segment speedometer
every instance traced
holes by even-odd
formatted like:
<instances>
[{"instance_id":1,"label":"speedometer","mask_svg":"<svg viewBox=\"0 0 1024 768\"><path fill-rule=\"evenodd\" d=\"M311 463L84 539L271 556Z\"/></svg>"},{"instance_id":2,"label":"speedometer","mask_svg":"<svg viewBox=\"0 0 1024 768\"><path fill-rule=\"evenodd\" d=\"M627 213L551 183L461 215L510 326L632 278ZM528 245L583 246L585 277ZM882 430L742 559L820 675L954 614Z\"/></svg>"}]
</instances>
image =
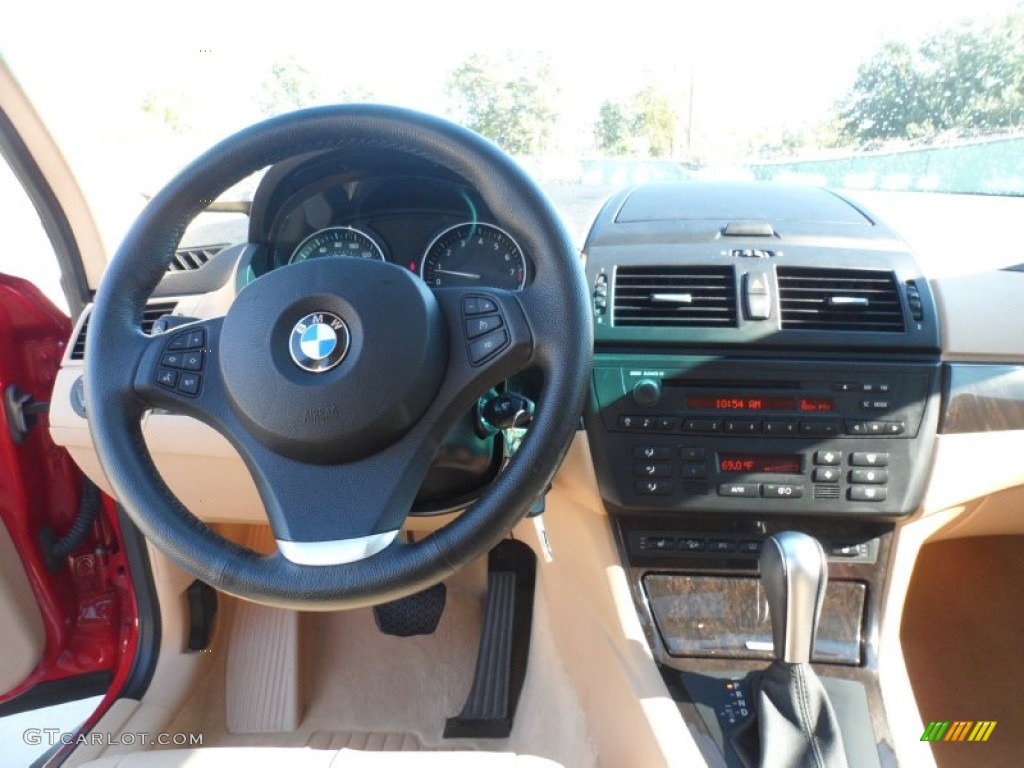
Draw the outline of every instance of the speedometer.
<instances>
[{"instance_id":1,"label":"speedometer","mask_svg":"<svg viewBox=\"0 0 1024 768\"><path fill-rule=\"evenodd\" d=\"M372 236L361 230L346 226L336 226L314 232L300 243L291 256L289 263L295 263L314 258L333 256L341 256L385 260L383 249Z\"/></svg>"},{"instance_id":2,"label":"speedometer","mask_svg":"<svg viewBox=\"0 0 1024 768\"><path fill-rule=\"evenodd\" d=\"M508 233L493 225L469 222L442 231L429 246L422 260L419 274L430 287L485 287L520 290L526 283L526 260L521 249Z\"/></svg>"}]
</instances>

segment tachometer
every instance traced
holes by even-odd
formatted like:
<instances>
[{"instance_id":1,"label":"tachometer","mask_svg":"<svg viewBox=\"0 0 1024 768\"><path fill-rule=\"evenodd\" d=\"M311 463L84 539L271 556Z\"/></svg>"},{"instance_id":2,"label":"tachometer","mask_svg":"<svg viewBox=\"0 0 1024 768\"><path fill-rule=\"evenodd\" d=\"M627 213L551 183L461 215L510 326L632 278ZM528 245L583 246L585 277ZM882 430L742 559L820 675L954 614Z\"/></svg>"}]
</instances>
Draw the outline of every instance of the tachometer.
<instances>
[{"instance_id":1,"label":"tachometer","mask_svg":"<svg viewBox=\"0 0 1024 768\"><path fill-rule=\"evenodd\" d=\"M430 287L488 287L516 290L522 289L526 281L526 260L521 249L508 233L493 225L471 222L454 226L440 233L429 246L421 262L420 275Z\"/></svg>"},{"instance_id":2,"label":"tachometer","mask_svg":"<svg viewBox=\"0 0 1024 768\"><path fill-rule=\"evenodd\" d=\"M320 257L339 256L385 260L383 249L372 236L361 230L346 226L336 226L314 232L300 243L291 256L289 263L294 263Z\"/></svg>"}]
</instances>

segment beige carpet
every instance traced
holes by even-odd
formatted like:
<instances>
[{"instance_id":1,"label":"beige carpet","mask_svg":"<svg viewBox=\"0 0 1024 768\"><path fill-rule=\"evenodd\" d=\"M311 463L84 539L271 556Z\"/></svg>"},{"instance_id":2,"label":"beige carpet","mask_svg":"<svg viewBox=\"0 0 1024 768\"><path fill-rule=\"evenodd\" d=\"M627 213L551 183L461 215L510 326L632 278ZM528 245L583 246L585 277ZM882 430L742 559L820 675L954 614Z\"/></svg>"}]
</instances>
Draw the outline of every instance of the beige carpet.
<instances>
[{"instance_id":1,"label":"beige carpet","mask_svg":"<svg viewBox=\"0 0 1024 768\"><path fill-rule=\"evenodd\" d=\"M902 640L908 668L923 721L998 721L987 743L933 743L933 753L940 768L964 766L1024 766L1021 738L1024 730L1024 537L986 537L943 541L925 546L919 557L911 583L902 623Z\"/></svg>"},{"instance_id":2,"label":"beige carpet","mask_svg":"<svg viewBox=\"0 0 1024 768\"><path fill-rule=\"evenodd\" d=\"M448 604L435 634L404 639L379 633L370 610L302 615L300 663L304 706L299 727L289 733L232 734L225 725L225 663L219 663L166 730L204 733L204 746L307 746L324 749L350 748L372 750L492 750L544 756L574 768L597 765L593 747L580 705L566 675L543 616L546 611L542 595L538 596L529 669L512 736L498 740L445 740L442 735L446 718L460 712L472 683L485 596L486 572L482 563L459 574L448 583ZM231 635L220 627L218 638Z\"/></svg>"}]
</instances>

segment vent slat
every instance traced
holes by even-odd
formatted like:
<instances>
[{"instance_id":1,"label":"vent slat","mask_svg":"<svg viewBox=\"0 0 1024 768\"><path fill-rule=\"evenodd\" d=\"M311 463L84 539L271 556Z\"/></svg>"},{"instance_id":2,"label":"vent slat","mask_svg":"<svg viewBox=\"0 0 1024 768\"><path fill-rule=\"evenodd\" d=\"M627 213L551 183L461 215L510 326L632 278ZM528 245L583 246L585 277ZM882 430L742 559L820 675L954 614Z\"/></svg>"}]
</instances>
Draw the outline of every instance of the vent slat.
<instances>
[{"instance_id":1,"label":"vent slat","mask_svg":"<svg viewBox=\"0 0 1024 768\"><path fill-rule=\"evenodd\" d=\"M616 269L613 308L613 325L624 327L735 327L737 323L737 310L735 276L732 267L660 266L622 266ZM689 301L678 301L654 299L656 294L688 296Z\"/></svg>"},{"instance_id":2,"label":"vent slat","mask_svg":"<svg viewBox=\"0 0 1024 768\"><path fill-rule=\"evenodd\" d=\"M782 330L809 330L901 333L905 331L903 309L897 285L893 273L863 270L786 267L779 267L777 271L779 289ZM836 306L830 303L830 299L839 297L865 299L868 305L862 307Z\"/></svg>"},{"instance_id":3,"label":"vent slat","mask_svg":"<svg viewBox=\"0 0 1024 768\"><path fill-rule=\"evenodd\" d=\"M177 306L177 302L157 301L148 304L143 312L143 317L141 326L144 333L151 334L154 323L160 318L167 314L172 314ZM90 318L87 316L73 344L70 356L70 360L83 360Z\"/></svg>"},{"instance_id":4,"label":"vent slat","mask_svg":"<svg viewBox=\"0 0 1024 768\"><path fill-rule=\"evenodd\" d=\"M194 271L203 267L222 250L228 246L225 244L215 244L206 246L193 248L184 248L176 250L173 258L167 269L168 272Z\"/></svg>"}]
</instances>

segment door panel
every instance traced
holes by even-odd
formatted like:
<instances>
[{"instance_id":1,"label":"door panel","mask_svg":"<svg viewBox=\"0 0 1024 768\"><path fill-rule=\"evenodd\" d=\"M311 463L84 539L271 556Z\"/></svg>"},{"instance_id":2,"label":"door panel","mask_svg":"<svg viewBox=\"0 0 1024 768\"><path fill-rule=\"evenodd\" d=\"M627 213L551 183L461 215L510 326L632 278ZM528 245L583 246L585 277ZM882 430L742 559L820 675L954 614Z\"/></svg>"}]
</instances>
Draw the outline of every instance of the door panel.
<instances>
[{"instance_id":1,"label":"door panel","mask_svg":"<svg viewBox=\"0 0 1024 768\"><path fill-rule=\"evenodd\" d=\"M46 637L42 619L30 584L21 563L20 557L5 526L0 526L0 615L4 620L6 629L4 651L0 656L0 691L11 690L23 682L42 660Z\"/></svg>"},{"instance_id":2,"label":"door panel","mask_svg":"<svg viewBox=\"0 0 1024 768\"><path fill-rule=\"evenodd\" d=\"M37 609L34 621L41 621L45 639L40 653L32 618L25 619L19 601L0 601L0 610L14 611L0 615L0 623L23 632L28 648L15 667L23 672L34 652L38 657L25 676L7 672L0 685L0 711L14 711L22 699L33 707L107 690L121 661L132 658L135 640L135 604L114 508L109 499L91 491L83 496L84 478L65 451L51 441L44 408L32 405L48 402L71 327L69 319L29 282L0 274L0 392L6 403L0 411L0 518L19 557ZM10 577L6 586L17 592L17 577ZM21 413L8 402L22 402ZM54 543L63 540L63 551L55 550ZM8 396L13 386L18 394Z\"/></svg>"}]
</instances>

